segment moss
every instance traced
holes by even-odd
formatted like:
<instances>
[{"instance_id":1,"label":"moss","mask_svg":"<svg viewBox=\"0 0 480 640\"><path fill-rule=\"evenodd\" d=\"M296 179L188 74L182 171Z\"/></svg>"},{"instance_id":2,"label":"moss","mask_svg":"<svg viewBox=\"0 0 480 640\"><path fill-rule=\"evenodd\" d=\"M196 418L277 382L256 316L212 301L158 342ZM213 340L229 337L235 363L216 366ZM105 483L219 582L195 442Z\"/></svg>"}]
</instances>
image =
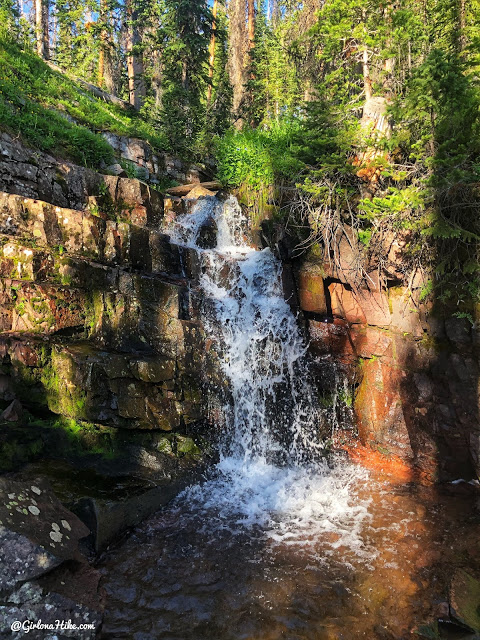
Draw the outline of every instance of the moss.
<instances>
[{"instance_id":1,"label":"moss","mask_svg":"<svg viewBox=\"0 0 480 640\"><path fill-rule=\"evenodd\" d=\"M128 112L88 94L66 75L53 71L34 54L21 50L15 45L2 39L0 50L0 65L2 72L0 79L0 126L17 135L21 135L27 143L44 151L69 158L80 164L88 166L99 166L102 161L108 164L113 161L113 152L106 140L97 132L111 131L117 134L145 139L158 149L164 149L166 140L155 131L153 126L133 111ZM60 105L76 122L68 121L58 110Z\"/></svg>"},{"instance_id":2,"label":"moss","mask_svg":"<svg viewBox=\"0 0 480 640\"><path fill-rule=\"evenodd\" d=\"M173 456L174 452L172 444L172 439L167 436L165 436L160 439L156 445L156 448L158 452Z\"/></svg>"},{"instance_id":3,"label":"moss","mask_svg":"<svg viewBox=\"0 0 480 640\"><path fill-rule=\"evenodd\" d=\"M46 392L48 405L51 411L66 417L76 419L88 419L87 410L87 398L83 389L75 384L74 377L74 369L71 357L68 354L56 352L54 348L50 361L42 370L40 378Z\"/></svg>"},{"instance_id":4,"label":"moss","mask_svg":"<svg viewBox=\"0 0 480 640\"><path fill-rule=\"evenodd\" d=\"M176 452L177 456L188 456L197 459L202 456L202 452L200 448L196 445L192 438L191 438L177 434L175 434L176 446Z\"/></svg>"},{"instance_id":5,"label":"moss","mask_svg":"<svg viewBox=\"0 0 480 640\"><path fill-rule=\"evenodd\" d=\"M85 328L89 337L96 333L97 326L103 315L104 308L102 291L95 291L89 292L85 307Z\"/></svg>"},{"instance_id":6,"label":"moss","mask_svg":"<svg viewBox=\"0 0 480 640\"><path fill-rule=\"evenodd\" d=\"M436 621L428 624L421 625L414 630L413 634L419 638L423 638L429 640L438 640L442 637L439 635L438 624Z\"/></svg>"},{"instance_id":7,"label":"moss","mask_svg":"<svg viewBox=\"0 0 480 640\"><path fill-rule=\"evenodd\" d=\"M115 444L116 438L116 430L113 428L67 417L62 416L49 425L52 428L60 431L66 436L68 444L65 452L66 454L83 456L88 455L96 455L108 460L114 459L120 453L116 448Z\"/></svg>"},{"instance_id":8,"label":"moss","mask_svg":"<svg viewBox=\"0 0 480 640\"><path fill-rule=\"evenodd\" d=\"M458 570L452 582L452 603L458 616L469 626L476 631L480 631L480 582L474 578L464 570Z\"/></svg>"},{"instance_id":9,"label":"moss","mask_svg":"<svg viewBox=\"0 0 480 640\"><path fill-rule=\"evenodd\" d=\"M6 427L6 431L2 436L0 443L0 473L4 473L15 469L20 465L35 460L43 453L45 445L41 437L37 435L29 433L26 438L25 427L22 423L16 430L11 423Z\"/></svg>"},{"instance_id":10,"label":"moss","mask_svg":"<svg viewBox=\"0 0 480 640\"><path fill-rule=\"evenodd\" d=\"M346 405L348 407L352 407L354 398L351 389L347 388L342 388L338 393L338 397L339 401Z\"/></svg>"}]
</instances>

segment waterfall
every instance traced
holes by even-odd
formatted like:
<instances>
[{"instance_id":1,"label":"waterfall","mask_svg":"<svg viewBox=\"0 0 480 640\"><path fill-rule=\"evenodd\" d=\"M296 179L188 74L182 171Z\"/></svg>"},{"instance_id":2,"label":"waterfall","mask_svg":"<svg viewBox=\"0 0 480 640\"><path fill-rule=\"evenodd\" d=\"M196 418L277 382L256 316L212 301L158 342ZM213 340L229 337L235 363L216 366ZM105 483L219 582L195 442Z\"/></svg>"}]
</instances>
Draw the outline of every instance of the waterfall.
<instances>
[{"instance_id":1,"label":"waterfall","mask_svg":"<svg viewBox=\"0 0 480 640\"><path fill-rule=\"evenodd\" d=\"M198 509L211 510L218 526L231 528L260 527L274 540L303 541L314 532L341 532L334 544L359 545L358 533L363 519L367 516L366 504L351 499L351 487L365 479L365 472L350 464L328 464L319 433L320 414L309 378L307 350L295 317L283 294L282 265L269 248L254 250L244 240L246 221L234 196L221 201L215 197L205 197L197 202L190 213L177 217L167 230L172 242L197 252L201 266L200 285L204 302L203 324L218 346L222 372L229 385L230 397L224 408L225 427L218 464L213 477L187 491L188 501ZM216 227L216 247L208 249L200 248L199 238L205 225Z\"/></svg>"}]
</instances>

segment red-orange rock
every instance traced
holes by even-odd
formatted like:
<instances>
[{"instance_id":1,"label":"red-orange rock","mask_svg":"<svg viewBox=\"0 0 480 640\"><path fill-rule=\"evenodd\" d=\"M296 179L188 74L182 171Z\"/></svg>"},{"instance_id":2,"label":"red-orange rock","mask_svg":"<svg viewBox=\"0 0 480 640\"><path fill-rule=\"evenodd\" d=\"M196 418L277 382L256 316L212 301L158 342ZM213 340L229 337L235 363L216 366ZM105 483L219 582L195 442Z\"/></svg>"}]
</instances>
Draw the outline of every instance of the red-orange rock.
<instances>
[{"instance_id":1,"label":"red-orange rock","mask_svg":"<svg viewBox=\"0 0 480 640\"><path fill-rule=\"evenodd\" d=\"M328 288L331 298L332 313L336 317L344 318L348 322L352 324L362 324L366 323L366 317L353 291L341 283L331 283Z\"/></svg>"},{"instance_id":2,"label":"red-orange rock","mask_svg":"<svg viewBox=\"0 0 480 640\"><path fill-rule=\"evenodd\" d=\"M388 477L388 479L403 482L411 482L414 478L414 471L412 466L396 455L386 455L377 450L375 450L370 447L361 445L358 441L354 441L342 446L347 452L350 459L369 469L379 473Z\"/></svg>"},{"instance_id":3,"label":"red-orange rock","mask_svg":"<svg viewBox=\"0 0 480 640\"><path fill-rule=\"evenodd\" d=\"M365 316L367 324L374 326L385 327L389 326L391 322L391 319L388 302L385 292L380 290L374 291L366 289L361 289L358 293L357 300Z\"/></svg>"},{"instance_id":4,"label":"red-orange rock","mask_svg":"<svg viewBox=\"0 0 480 640\"><path fill-rule=\"evenodd\" d=\"M351 337L357 356L364 358L371 358L375 356L385 356L390 357L392 354L392 337L385 331L375 327L361 327L355 324L351 329Z\"/></svg>"},{"instance_id":5,"label":"red-orange rock","mask_svg":"<svg viewBox=\"0 0 480 640\"><path fill-rule=\"evenodd\" d=\"M391 325L393 329L403 333L410 333L417 337L421 337L423 333L420 311L419 307L407 289L398 287L389 290L389 299L392 312L392 318Z\"/></svg>"},{"instance_id":6,"label":"red-orange rock","mask_svg":"<svg viewBox=\"0 0 480 640\"><path fill-rule=\"evenodd\" d=\"M337 358L354 358L354 350L347 322L340 319L335 319L334 322L322 322L313 320L309 320L309 328L312 350L319 355L330 355Z\"/></svg>"},{"instance_id":7,"label":"red-orange rock","mask_svg":"<svg viewBox=\"0 0 480 640\"><path fill-rule=\"evenodd\" d=\"M397 455L403 458L413 458L413 453L402 405L401 389L406 373L377 358L373 358L364 362L362 368L363 377L355 398L355 410L359 433L362 444L368 444L376 448L380 446L387 453Z\"/></svg>"}]
</instances>

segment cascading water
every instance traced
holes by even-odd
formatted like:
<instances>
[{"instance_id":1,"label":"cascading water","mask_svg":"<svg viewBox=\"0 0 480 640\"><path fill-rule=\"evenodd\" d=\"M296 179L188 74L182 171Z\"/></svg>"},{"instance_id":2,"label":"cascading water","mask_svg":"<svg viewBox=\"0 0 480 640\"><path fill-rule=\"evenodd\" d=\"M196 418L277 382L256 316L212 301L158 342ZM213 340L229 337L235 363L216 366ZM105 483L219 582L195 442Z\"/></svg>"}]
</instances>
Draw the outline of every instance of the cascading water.
<instances>
[{"instance_id":1,"label":"cascading water","mask_svg":"<svg viewBox=\"0 0 480 640\"><path fill-rule=\"evenodd\" d=\"M346 544L360 551L358 532L367 513L366 504L351 500L351 487L365 478L365 472L345 463L328 466L318 431L320 417L309 380L305 345L293 313L284 298L282 286L282 265L268 248L258 251L248 246L242 237L246 222L236 199L232 197L222 201L212 196L199 201L190 213L178 217L168 231L172 242L196 251L201 262L200 285L205 303L204 322L207 330L219 345L222 371L229 383L231 397L224 409L226 429L221 445L221 458L213 478L188 490L178 500L194 501L197 509L209 511L209 528L214 518L218 525L231 528L259 527L273 539L303 542L314 533L336 531L335 545ZM217 225L217 241L214 249L202 249L197 241L205 224Z\"/></svg>"},{"instance_id":2,"label":"cascading water","mask_svg":"<svg viewBox=\"0 0 480 640\"><path fill-rule=\"evenodd\" d=\"M186 271L197 270L203 303L203 320L229 388L225 402L220 461L203 482L191 487L137 528L117 549L111 549L101 567L108 602L101 637L107 640L374 640L409 638L431 616L432 602L439 602L445 592L445 566L437 560L449 553L452 531L465 538L465 557L469 557L472 538L458 532L458 495L448 518L429 493L421 493L395 478L389 483L375 471L368 473L342 459L326 461L317 429L318 419L305 350L294 316L282 297L281 266L269 250L254 251L242 240L245 223L235 200L202 199L188 215L177 218L168 230L173 241L189 249L184 250ZM471 528L471 503L462 507L464 521ZM215 226L217 230L215 249L200 248L213 245Z\"/></svg>"}]
</instances>

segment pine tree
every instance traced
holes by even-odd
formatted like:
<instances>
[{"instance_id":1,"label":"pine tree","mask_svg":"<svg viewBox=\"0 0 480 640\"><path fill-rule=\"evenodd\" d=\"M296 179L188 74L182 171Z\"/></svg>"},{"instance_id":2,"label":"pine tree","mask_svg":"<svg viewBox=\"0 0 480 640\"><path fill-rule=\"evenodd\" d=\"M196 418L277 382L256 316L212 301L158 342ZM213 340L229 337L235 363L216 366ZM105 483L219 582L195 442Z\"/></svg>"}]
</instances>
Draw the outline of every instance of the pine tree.
<instances>
[{"instance_id":1,"label":"pine tree","mask_svg":"<svg viewBox=\"0 0 480 640\"><path fill-rule=\"evenodd\" d=\"M163 87L161 121L171 148L182 151L193 150L197 136L201 129L204 120L205 106L204 102L208 81L208 47L211 35L212 15L205 0L165 0L165 15L161 28L164 45L163 54L164 69L163 74Z\"/></svg>"}]
</instances>

